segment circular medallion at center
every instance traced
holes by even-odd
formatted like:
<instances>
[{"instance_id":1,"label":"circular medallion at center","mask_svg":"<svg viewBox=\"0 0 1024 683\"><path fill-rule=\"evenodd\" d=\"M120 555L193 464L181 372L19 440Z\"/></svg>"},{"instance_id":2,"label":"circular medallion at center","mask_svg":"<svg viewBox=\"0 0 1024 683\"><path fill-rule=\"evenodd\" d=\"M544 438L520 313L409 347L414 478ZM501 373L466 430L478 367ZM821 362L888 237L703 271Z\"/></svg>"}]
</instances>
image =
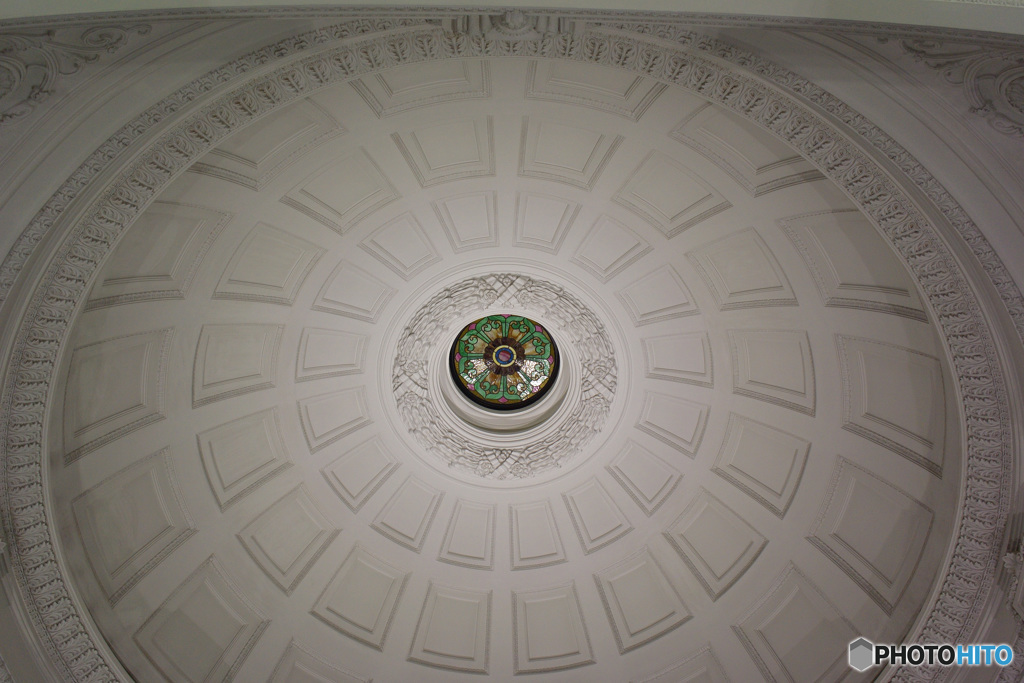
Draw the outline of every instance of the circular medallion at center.
<instances>
[{"instance_id":1,"label":"circular medallion at center","mask_svg":"<svg viewBox=\"0 0 1024 683\"><path fill-rule=\"evenodd\" d=\"M517 356L515 349L506 342L494 350L493 357L494 362L501 368L510 368L514 366Z\"/></svg>"},{"instance_id":2,"label":"circular medallion at center","mask_svg":"<svg viewBox=\"0 0 1024 683\"><path fill-rule=\"evenodd\" d=\"M532 319L523 316L500 314L483 317L465 326L457 336L451 347L449 363L452 379L462 392L474 402L489 409L506 411L524 408L538 401L553 385L557 378L559 358L556 344L548 331Z\"/></svg>"}]
</instances>

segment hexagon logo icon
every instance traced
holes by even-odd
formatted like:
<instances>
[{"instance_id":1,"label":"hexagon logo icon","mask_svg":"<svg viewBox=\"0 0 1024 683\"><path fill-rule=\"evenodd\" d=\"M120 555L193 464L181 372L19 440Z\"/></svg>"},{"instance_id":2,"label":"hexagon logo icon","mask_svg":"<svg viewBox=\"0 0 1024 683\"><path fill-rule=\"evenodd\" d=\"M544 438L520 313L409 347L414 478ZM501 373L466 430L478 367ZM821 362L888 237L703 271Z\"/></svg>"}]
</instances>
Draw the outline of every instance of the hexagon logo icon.
<instances>
[{"instance_id":1,"label":"hexagon logo icon","mask_svg":"<svg viewBox=\"0 0 1024 683\"><path fill-rule=\"evenodd\" d=\"M861 673L873 665L873 653L874 647L872 643L863 637L861 637L849 643L849 666Z\"/></svg>"}]
</instances>

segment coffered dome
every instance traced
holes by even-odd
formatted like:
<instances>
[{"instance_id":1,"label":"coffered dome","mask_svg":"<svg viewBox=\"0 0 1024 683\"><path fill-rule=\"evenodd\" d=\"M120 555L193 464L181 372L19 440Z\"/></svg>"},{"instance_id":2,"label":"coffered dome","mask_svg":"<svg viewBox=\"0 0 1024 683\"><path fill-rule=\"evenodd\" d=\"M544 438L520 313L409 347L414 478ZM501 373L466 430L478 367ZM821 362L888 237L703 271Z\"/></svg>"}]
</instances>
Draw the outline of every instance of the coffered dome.
<instances>
[{"instance_id":1,"label":"coffered dome","mask_svg":"<svg viewBox=\"0 0 1024 683\"><path fill-rule=\"evenodd\" d=\"M42 325L54 297L70 302L39 427L50 458L43 479L61 572L97 649L91 670L66 661L70 677L188 680L448 681L527 674L552 681L837 680L850 672L845 649L857 636L888 643L939 637L943 589L955 578L980 460L994 452L975 438L972 371L991 387L1003 379L983 375L992 340L970 338L971 292L947 242L942 211L905 172L847 137L847 124L786 93L736 47L684 31L511 14L488 17L360 21L285 40L174 115L94 183L103 184L74 217L22 325Z\"/></svg>"},{"instance_id":2,"label":"coffered dome","mask_svg":"<svg viewBox=\"0 0 1024 683\"><path fill-rule=\"evenodd\" d=\"M576 668L589 680L616 680L656 672L692 655L740 680L756 679L766 646L780 649L781 666L796 666L795 641L820 639L822 652L799 666L846 669L843 648L855 636L900 639L926 599L948 541L960 471L959 434L940 345L913 280L864 214L792 148L721 106L637 75L575 62L491 58L413 64L324 88L234 132L156 196L104 262L73 333L61 419L50 422L67 455L50 486L64 507L72 565L92 613L128 669L141 679L204 679L215 666L268 672L290 641L339 668L379 680L451 680L453 670L511 674ZM449 351L468 320L509 312L542 322L559 342L566 393L554 411L534 423L502 431L503 413L476 425L450 387Z\"/></svg>"}]
</instances>

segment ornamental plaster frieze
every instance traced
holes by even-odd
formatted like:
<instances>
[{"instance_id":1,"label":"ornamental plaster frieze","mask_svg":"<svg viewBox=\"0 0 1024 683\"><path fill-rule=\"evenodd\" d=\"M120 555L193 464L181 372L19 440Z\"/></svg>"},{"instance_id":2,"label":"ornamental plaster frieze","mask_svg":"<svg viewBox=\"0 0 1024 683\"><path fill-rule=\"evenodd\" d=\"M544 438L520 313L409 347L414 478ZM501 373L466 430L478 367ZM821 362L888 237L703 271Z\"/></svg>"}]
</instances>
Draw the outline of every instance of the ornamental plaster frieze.
<instances>
[{"instance_id":1,"label":"ornamental plaster frieze","mask_svg":"<svg viewBox=\"0 0 1024 683\"><path fill-rule=\"evenodd\" d=\"M69 680L117 680L119 668L94 637L73 590L62 573L58 546L44 510L44 416L70 322L98 267L120 235L169 181L231 132L277 107L334 83L401 64L446 58L524 56L573 60L623 69L688 89L755 122L787 141L847 192L897 249L919 282L947 346L963 405L967 462L962 516L941 590L910 639L931 642L952 642L965 640L981 618L992 585L1008 506L1011 438L1007 400L994 343L980 304L933 226L901 188L868 154L844 137L835 121L850 113L823 92L764 61L717 42L716 54L693 46L666 47L661 41L609 31L589 30L579 34L549 34L526 40L493 39L426 28L350 41L308 56L300 52L280 57L280 69L256 77L189 114L137 158L75 224L33 296L18 331L0 407L0 427L6 456L2 475L4 527L13 542L11 564L36 629ZM35 227L45 229L58 218L69 197L59 193ZM913 160L884 136L872 145ZM164 121L183 109L173 100L157 110ZM898 670L894 679L911 680L934 672ZM772 82L777 79L815 104L810 107ZM214 83L192 85L196 93L214 91ZM70 188L72 197L89 182L85 176ZM122 134L112 149L127 146L133 136ZM153 123L144 116L135 124L145 130ZM943 209L957 208L950 197L938 205ZM833 120L815 110L831 110Z\"/></svg>"},{"instance_id":2,"label":"ornamental plaster frieze","mask_svg":"<svg viewBox=\"0 0 1024 683\"><path fill-rule=\"evenodd\" d=\"M2 307L29 254L54 221L53 214L62 211L88 179L99 173L116 155L153 126L207 92L272 60L336 40L425 23L443 25L448 31L486 33L490 39L520 32L579 32L586 21L666 41L669 47L683 45L709 52L745 68L750 64L757 73L817 104L853 127L907 174L943 212L982 263L1010 311L1019 335L1024 341L1024 299L993 249L963 210L927 170L903 148L873 124L831 94L790 71L736 47L693 31L694 26L721 27L773 27L818 31L839 30L874 36L881 40L898 39L901 43L935 45L943 38L966 40L980 49L999 49L1008 54L1020 47L1024 40L1016 37L900 25L768 17L740 18L729 15L704 14L687 16L685 21L643 21L649 17L639 12L595 12L576 10L540 15L509 11L504 15L468 15L463 8L400 8L375 10L373 17L361 10L329 10L318 7L319 17L338 13L361 18L300 34L240 57L180 89L115 134L89 158L38 213L0 265L0 303ZM176 10L88 16L95 18L162 19L194 17L304 17L310 12L292 8L258 8L242 10ZM32 25L32 20L4 22L7 26Z\"/></svg>"},{"instance_id":3,"label":"ornamental plaster frieze","mask_svg":"<svg viewBox=\"0 0 1024 683\"><path fill-rule=\"evenodd\" d=\"M712 54L740 67L751 71L853 129L862 141L868 142L879 154L892 163L928 197L970 249L985 270L1010 315L1020 340L1024 342L1024 297L1000 258L973 220L931 173L909 152L871 121L819 86L768 60L720 40L694 32L690 27L675 23L616 23L608 26L622 30L649 35L670 44L679 44ZM888 32L877 32L878 37L894 35ZM976 44L984 44L983 37L977 36Z\"/></svg>"},{"instance_id":4,"label":"ornamental plaster frieze","mask_svg":"<svg viewBox=\"0 0 1024 683\"><path fill-rule=\"evenodd\" d=\"M61 29L30 30L0 33L0 128L31 113L36 106L53 95L59 82L82 72L88 64L96 63L104 53L112 54L124 47L132 36L149 34L151 27L146 24L129 24L102 25Z\"/></svg>"},{"instance_id":5,"label":"ornamental plaster frieze","mask_svg":"<svg viewBox=\"0 0 1024 683\"><path fill-rule=\"evenodd\" d=\"M47 233L57 225L73 200L78 199L91 182L114 165L123 152L142 140L158 126L187 110L206 95L224 90L237 80L270 63L320 46L349 38L411 25L422 25L422 20L377 17L353 20L299 34L244 55L192 81L140 114L110 137L87 158L44 205L22 232L0 265L0 308L4 305L26 262Z\"/></svg>"}]
</instances>

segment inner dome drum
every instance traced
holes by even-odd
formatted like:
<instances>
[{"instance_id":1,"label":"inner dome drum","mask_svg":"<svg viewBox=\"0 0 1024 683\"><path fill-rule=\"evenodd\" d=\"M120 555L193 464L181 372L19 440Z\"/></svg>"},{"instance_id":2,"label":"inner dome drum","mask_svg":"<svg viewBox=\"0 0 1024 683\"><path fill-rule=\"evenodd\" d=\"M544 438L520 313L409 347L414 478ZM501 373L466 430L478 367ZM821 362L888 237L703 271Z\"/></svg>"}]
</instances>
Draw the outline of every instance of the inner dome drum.
<instances>
[{"instance_id":1,"label":"inner dome drum","mask_svg":"<svg viewBox=\"0 0 1024 683\"><path fill-rule=\"evenodd\" d=\"M504 314L498 314L477 319L464 327L453 342L449 356L449 366L454 382L465 395L477 404L490 409L507 411L525 408L539 400L556 383L559 367L559 356L556 344L548 331L544 327L527 317Z\"/></svg>"}]
</instances>

